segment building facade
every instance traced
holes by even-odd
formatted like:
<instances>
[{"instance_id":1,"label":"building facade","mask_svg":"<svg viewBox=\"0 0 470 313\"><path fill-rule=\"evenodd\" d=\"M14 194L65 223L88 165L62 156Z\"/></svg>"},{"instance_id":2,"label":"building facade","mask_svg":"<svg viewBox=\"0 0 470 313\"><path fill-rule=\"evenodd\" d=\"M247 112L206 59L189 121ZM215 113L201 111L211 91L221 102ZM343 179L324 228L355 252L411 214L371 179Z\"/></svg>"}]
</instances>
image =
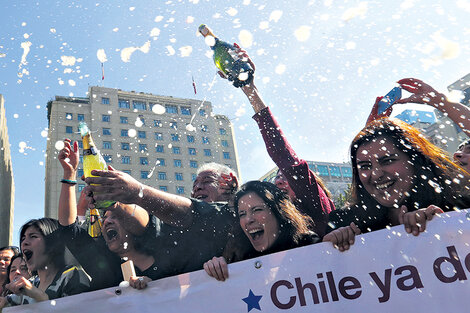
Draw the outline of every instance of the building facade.
<instances>
[{"instance_id":1,"label":"building facade","mask_svg":"<svg viewBox=\"0 0 470 313\"><path fill-rule=\"evenodd\" d=\"M78 141L81 149L81 139L78 133L78 124L85 121L91 130L94 141L107 163L117 169L125 172L145 184L167 192L184 196L190 196L197 168L205 163L215 162L227 165L240 175L235 138L232 124L227 117L213 113L211 103L192 99L184 99L167 96L159 96L145 93L100 87L90 87L86 98L56 96L55 100L48 103L49 132L47 149L45 201L45 216L56 217L62 174L62 169L57 159L58 151L55 147L57 142L67 138ZM86 184L79 180L76 197ZM83 173L82 163L79 164L78 179Z\"/></svg>"},{"instance_id":2,"label":"building facade","mask_svg":"<svg viewBox=\"0 0 470 313\"><path fill-rule=\"evenodd\" d=\"M319 176L323 181L326 185L328 189L331 193L334 199L336 198L345 191L348 190L350 185L352 181L352 171L351 164L347 163L335 163L329 162L311 161L307 161L309 168ZM274 177L275 179L277 173L278 167L275 167L267 173L260 178L261 181L265 181L274 182Z\"/></svg>"},{"instance_id":3,"label":"building facade","mask_svg":"<svg viewBox=\"0 0 470 313\"><path fill-rule=\"evenodd\" d=\"M0 93L0 247L11 245L12 241L14 208L14 181L8 133L6 116L3 96Z\"/></svg>"}]
</instances>

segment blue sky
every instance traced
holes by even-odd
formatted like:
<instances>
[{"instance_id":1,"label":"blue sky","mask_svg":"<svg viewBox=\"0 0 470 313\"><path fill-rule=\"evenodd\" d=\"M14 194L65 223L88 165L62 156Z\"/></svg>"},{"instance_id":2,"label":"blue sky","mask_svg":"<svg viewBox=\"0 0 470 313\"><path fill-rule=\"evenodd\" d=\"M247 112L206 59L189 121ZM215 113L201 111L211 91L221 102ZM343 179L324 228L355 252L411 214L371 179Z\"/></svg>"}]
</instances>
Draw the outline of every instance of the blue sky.
<instances>
[{"instance_id":1,"label":"blue sky","mask_svg":"<svg viewBox=\"0 0 470 313\"><path fill-rule=\"evenodd\" d=\"M41 136L47 128L46 103L56 95L85 96L89 86L98 85L157 94L211 101L216 113L226 115L234 122L243 181L257 179L274 166L269 159L255 123L251 118L252 110L242 92L217 77L211 90L208 85L215 77L215 67L206 54L209 49L196 31L200 23L207 23L222 40L239 43L248 51L256 65L256 83L266 102L271 106L290 142L301 157L310 160L342 162L347 160L348 144L362 127L376 96L386 94L401 77L418 77L444 92L448 85L470 72L469 18L470 0L338 1L255 1L207 1L203 0L177 1L39 1L2 1L0 8L2 27L0 34L0 91L5 100L15 180L15 243L18 229L27 219L43 216L46 137ZM102 48L107 56L104 84L101 81L101 67L96 53ZM125 52L131 47L139 48L127 60ZM199 93L194 95L191 83L193 74Z\"/></svg>"}]
</instances>

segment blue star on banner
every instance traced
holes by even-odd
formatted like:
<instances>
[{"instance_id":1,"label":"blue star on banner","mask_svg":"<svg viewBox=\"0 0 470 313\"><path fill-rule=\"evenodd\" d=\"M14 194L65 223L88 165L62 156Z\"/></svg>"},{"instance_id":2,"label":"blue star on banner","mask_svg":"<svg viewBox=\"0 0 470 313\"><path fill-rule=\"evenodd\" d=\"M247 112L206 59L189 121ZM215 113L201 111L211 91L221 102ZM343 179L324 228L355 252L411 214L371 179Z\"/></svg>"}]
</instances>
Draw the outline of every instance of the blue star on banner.
<instances>
[{"instance_id":1,"label":"blue star on banner","mask_svg":"<svg viewBox=\"0 0 470 313\"><path fill-rule=\"evenodd\" d=\"M262 296L258 296L253 293L251 289L250 288L248 297L242 299L247 305L248 312L249 312L253 309L261 310L259 303L260 299L261 301Z\"/></svg>"}]
</instances>

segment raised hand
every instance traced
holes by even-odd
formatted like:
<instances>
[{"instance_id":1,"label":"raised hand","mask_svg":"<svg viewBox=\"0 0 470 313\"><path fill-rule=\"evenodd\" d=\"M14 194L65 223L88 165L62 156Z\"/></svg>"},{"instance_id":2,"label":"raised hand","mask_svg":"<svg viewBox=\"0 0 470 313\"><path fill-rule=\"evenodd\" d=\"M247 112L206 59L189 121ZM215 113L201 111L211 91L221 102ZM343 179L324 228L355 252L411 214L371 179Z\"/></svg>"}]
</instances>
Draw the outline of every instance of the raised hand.
<instances>
[{"instance_id":1,"label":"raised hand","mask_svg":"<svg viewBox=\"0 0 470 313\"><path fill-rule=\"evenodd\" d=\"M64 139L64 147L59 153L58 158L60 163L63 168L64 172L64 178L68 179L70 178L74 179L79 162L79 154L78 143L77 141L73 142L73 148L70 139Z\"/></svg>"},{"instance_id":2,"label":"raised hand","mask_svg":"<svg viewBox=\"0 0 470 313\"><path fill-rule=\"evenodd\" d=\"M384 98L381 96L379 97L377 97L367 120L366 125L375 120L385 117L389 117L392 112L392 106L391 106L381 114L378 114L378 106L379 102Z\"/></svg>"},{"instance_id":3,"label":"raised hand","mask_svg":"<svg viewBox=\"0 0 470 313\"><path fill-rule=\"evenodd\" d=\"M412 78L406 78L398 81L397 83L400 84L401 88L413 94L410 97L396 101L396 103L415 103L431 105L435 107L435 108L439 108L440 103L444 101L445 99L444 95L438 92L432 87L424 82L418 79Z\"/></svg>"}]
</instances>

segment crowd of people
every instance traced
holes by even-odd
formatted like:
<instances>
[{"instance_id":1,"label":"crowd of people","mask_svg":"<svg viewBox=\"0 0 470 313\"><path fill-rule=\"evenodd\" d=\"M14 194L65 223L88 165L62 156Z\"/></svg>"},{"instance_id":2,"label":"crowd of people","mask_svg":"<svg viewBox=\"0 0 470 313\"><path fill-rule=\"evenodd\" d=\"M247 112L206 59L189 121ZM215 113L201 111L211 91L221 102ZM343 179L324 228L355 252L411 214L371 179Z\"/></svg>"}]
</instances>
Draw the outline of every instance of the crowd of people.
<instances>
[{"instance_id":1,"label":"crowd of people","mask_svg":"<svg viewBox=\"0 0 470 313\"><path fill-rule=\"evenodd\" d=\"M470 141L462 142L452 161L444 151L431 143L416 129L404 122L389 117L391 108L379 115L377 108L380 98L375 103L365 126L352 141L350 151L353 175L351 189L352 200L342 208L336 208L324 183L292 149L269 108L264 103L253 81L242 88L255 112L254 119L258 125L268 153L279 169L274 182L249 181L240 187L236 172L224 165L209 162L198 169L190 198L167 193L143 184L127 174L109 167L109 171L93 170L77 204L75 189L79 159L78 143L66 139L58 158L64 172L58 208L58 219L42 218L29 221L20 230L20 249L11 246L0 249L0 307L37 302L119 285L124 279L121 268L123 261L133 260L136 275L129 278L129 286L138 289L144 289L150 281L187 272L204 269L211 277L223 281L229 278L228 264L267 254L320 242L330 242L341 251L351 249L356 235L402 224L406 232L416 235L426 230L426 223L439 213L470 207ZM398 81L400 87L410 92L412 96L396 103L420 103L433 106L447 115L470 137L470 111L466 106L448 101L444 96L422 81L410 78ZM102 217L102 236L95 238L90 236L83 222L85 211L97 202L111 199L116 202L106 209ZM254 65L243 50L239 50L240 55Z\"/></svg>"}]
</instances>

